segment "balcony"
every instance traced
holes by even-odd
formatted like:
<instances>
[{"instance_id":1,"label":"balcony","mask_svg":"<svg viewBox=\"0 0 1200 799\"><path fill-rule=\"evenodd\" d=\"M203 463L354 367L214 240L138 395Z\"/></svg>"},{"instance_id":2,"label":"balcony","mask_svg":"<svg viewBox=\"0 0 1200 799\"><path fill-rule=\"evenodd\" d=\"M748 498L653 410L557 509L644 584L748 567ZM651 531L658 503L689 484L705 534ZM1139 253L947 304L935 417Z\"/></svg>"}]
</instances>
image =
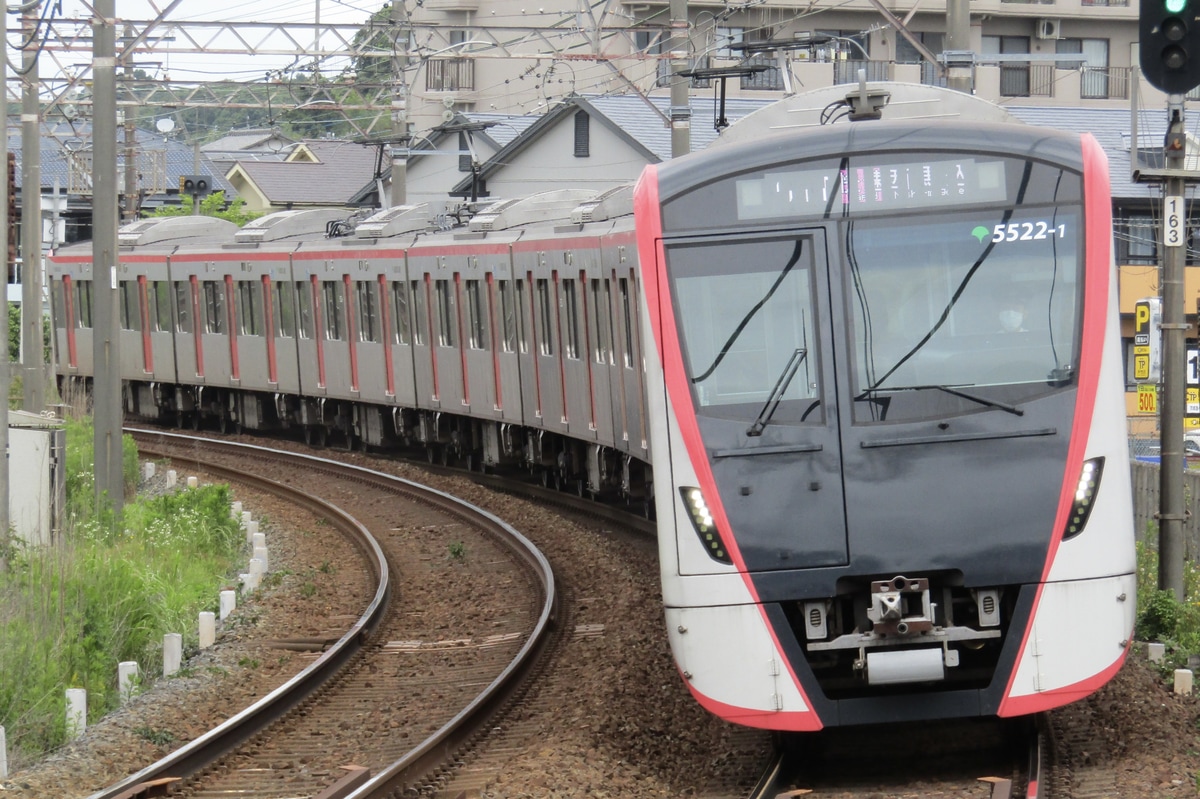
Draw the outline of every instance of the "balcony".
<instances>
[{"instance_id":1,"label":"balcony","mask_svg":"<svg viewBox=\"0 0 1200 799\"><path fill-rule=\"evenodd\" d=\"M426 65L426 91L447 92L470 90L474 90L474 59L459 58L433 59L428 61Z\"/></svg>"}]
</instances>

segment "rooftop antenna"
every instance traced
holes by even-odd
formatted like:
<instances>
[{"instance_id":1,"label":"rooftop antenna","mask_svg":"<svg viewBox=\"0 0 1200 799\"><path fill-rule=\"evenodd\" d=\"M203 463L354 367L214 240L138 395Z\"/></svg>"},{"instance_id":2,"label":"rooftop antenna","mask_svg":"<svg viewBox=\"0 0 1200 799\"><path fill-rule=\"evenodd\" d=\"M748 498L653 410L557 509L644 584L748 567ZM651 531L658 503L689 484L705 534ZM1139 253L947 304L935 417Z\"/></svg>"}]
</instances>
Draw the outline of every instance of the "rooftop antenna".
<instances>
[{"instance_id":1,"label":"rooftop antenna","mask_svg":"<svg viewBox=\"0 0 1200 799\"><path fill-rule=\"evenodd\" d=\"M877 120L881 118L883 109L890 100L890 93L882 90L869 91L867 87L865 69L859 69L858 74L859 83L858 89L847 94L845 100L850 110L849 117L850 121L871 120Z\"/></svg>"}]
</instances>

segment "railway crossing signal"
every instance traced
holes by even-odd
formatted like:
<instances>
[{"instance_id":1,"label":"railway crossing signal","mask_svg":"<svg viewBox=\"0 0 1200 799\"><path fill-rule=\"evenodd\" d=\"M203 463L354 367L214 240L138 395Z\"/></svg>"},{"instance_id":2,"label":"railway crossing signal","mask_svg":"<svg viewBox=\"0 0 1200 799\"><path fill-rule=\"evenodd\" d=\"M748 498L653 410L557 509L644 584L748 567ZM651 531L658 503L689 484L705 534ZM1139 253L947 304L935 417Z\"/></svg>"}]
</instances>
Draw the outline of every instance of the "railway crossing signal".
<instances>
[{"instance_id":1,"label":"railway crossing signal","mask_svg":"<svg viewBox=\"0 0 1200 799\"><path fill-rule=\"evenodd\" d=\"M1185 94L1200 85L1200 0L1141 0L1139 37L1141 70L1149 83L1167 94Z\"/></svg>"}]
</instances>

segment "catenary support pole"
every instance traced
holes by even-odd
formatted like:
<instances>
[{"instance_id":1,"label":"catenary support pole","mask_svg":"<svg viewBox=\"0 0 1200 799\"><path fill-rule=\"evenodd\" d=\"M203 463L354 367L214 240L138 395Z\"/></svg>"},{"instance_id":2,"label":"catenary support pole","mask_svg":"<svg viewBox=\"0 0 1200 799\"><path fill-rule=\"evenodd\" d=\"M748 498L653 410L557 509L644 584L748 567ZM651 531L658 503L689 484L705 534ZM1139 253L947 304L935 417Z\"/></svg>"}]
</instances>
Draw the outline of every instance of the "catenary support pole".
<instances>
[{"instance_id":1,"label":"catenary support pole","mask_svg":"<svg viewBox=\"0 0 1200 799\"><path fill-rule=\"evenodd\" d=\"M22 33L24 48L22 86L22 236L22 348L23 408L33 413L40 413L44 407L43 306L41 297L42 267L41 171L40 166L40 119L38 53L41 44L38 15L40 3L27 3L22 8Z\"/></svg>"},{"instance_id":2,"label":"catenary support pole","mask_svg":"<svg viewBox=\"0 0 1200 799\"><path fill-rule=\"evenodd\" d=\"M395 32L392 66L392 78L394 83L391 114L392 120L390 208L406 204L407 159L410 137L407 109L408 89L406 74L412 32L404 0L393 0L391 8L391 19ZM380 197L382 206L385 198Z\"/></svg>"},{"instance_id":3,"label":"catenary support pole","mask_svg":"<svg viewBox=\"0 0 1200 799\"><path fill-rule=\"evenodd\" d=\"M97 510L106 502L119 515L124 505L121 438L122 417L120 360L118 343L117 240L118 215L117 200L114 0L96 0L93 30L94 153L93 162L93 270L94 334L93 343L94 379L93 387L95 488Z\"/></svg>"},{"instance_id":4,"label":"catenary support pole","mask_svg":"<svg viewBox=\"0 0 1200 799\"><path fill-rule=\"evenodd\" d=\"M1168 175L1164 183L1162 299L1163 391L1161 412L1159 546L1159 589L1172 591L1181 602L1184 598L1183 566L1184 562L1183 522L1186 514L1184 492L1183 421L1186 397L1186 357L1185 340L1184 273L1186 253L1186 211L1185 182L1181 174L1184 168L1186 144L1182 95L1170 95L1168 99L1168 128L1165 146Z\"/></svg>"},{"instance_id":5,"label":"catenary support pole","mask_svg":"<svg viewBox=\"0 0 1200 799\"><path fill-rule=\"evenodd\" d=\"M689 37L688 0L669 0L671 38L669 47L671 150L672 157L678 157L690 153L690 128L691 114L689 94L689 79L678 73L689 69L688 53Z\"/></svg>"},{"instance_id":6,"label":"catenary support pole","mask_svg":"<svg viewBox=\"0 0 1200 799\"><path fill-rule=\"evenodd\" d=\"M10 361L7 334L4 345L0 347L0 395L3 399L4 417L0 422L0 572L7 571L7 556L10 533L9 504L10 485L9 476L8 441L9 437L7 413L10 384ZM0 330L9 331L9 309L8 296L9 270L13 265L9 260L9 231L13 220L8 218L9 199L7 174L4 179L0 181L0 213L4 214L3 224L0 224L0 251L5 259L4 278L5 287L3 298L0 302ZM0 136L0 168L8 169L8 136ZM0 86L5 85L7 78L7 59L0 59Z\"/></svg>"}]
</instances>

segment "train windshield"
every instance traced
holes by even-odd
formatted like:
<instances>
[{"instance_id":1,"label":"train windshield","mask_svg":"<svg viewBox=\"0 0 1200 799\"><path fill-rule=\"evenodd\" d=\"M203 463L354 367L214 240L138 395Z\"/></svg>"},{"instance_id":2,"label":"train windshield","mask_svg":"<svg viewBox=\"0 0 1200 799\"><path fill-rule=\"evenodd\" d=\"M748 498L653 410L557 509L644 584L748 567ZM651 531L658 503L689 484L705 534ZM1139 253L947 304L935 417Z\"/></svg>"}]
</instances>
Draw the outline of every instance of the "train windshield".
<instances>
[{"instance_id":1,"label":"train windshield","mask_svg":"<svg viewBox=\"0 0 1200 799\"><path fill-rule=\"evenodd\" d=\"M690 379L697 407L707 415L753 420L770 401L772 422L800 421L807 411L817 422L821 417L815 406L819 391L812 283L814 250L810 237L769 237L675 245L671 249L672 281Z\"/></svg>"},{"instance_id":2,"label":"train windshield","mask_svg":"<svg viewBox=\"0 0 1200 799\"><path fill-rule=\"evenodd\" d=\"M1005 208L918 218L856 219L843 225L843 255L846 269L848 312L853 321L852 356L856 420L880 419L880 405L892 407L886 419L913 418L944 410L947 394L963 409L981 404L1006 405L1071 383L1074 379L1081 297L1081 211L1078 205Z\"/></svg>"}]
</instances>

